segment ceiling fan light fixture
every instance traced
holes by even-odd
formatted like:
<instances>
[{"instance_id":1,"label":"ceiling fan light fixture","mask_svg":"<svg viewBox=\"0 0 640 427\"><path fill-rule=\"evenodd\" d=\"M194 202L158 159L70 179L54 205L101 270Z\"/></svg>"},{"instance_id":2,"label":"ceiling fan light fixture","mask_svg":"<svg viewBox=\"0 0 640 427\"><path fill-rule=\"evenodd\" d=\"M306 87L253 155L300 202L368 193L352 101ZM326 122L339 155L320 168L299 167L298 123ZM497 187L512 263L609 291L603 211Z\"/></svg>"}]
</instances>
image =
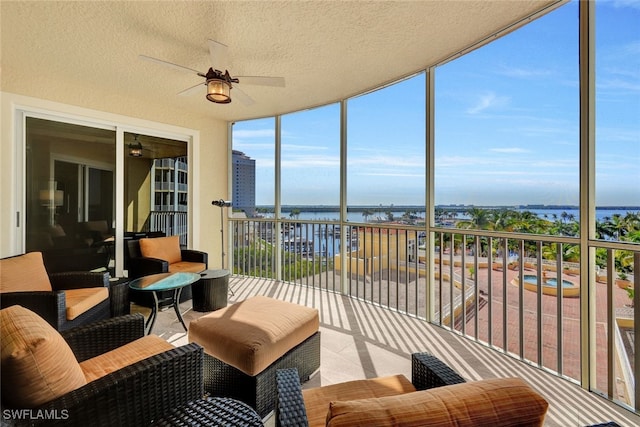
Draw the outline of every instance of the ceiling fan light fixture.
<instances>
[{"instance_id":1,"label":"ceiling fan light fixture","mask_svg":"<svg viewBox=\"0 0 640 427\"><path fill-rule=\"evenodd\" d=\"M207 93L206 98L210 101L216 103L226 104L231 102L230 92L231 88L231 84L224 80L220 79L208 79L206 83L207 85Z\"/></svg>"},{"instance_id":2,"label":"ceiling fan light fixture","mask_svg":"<svg viewBox=\"0 0 640 427\"><path fill-rule=\"evenodd\" d=\"M129 144L128 149L129 147L129 156L136 157L141 157L142 155L142 146L139 141L135 144Z\"/></svg>"}]
</instances>

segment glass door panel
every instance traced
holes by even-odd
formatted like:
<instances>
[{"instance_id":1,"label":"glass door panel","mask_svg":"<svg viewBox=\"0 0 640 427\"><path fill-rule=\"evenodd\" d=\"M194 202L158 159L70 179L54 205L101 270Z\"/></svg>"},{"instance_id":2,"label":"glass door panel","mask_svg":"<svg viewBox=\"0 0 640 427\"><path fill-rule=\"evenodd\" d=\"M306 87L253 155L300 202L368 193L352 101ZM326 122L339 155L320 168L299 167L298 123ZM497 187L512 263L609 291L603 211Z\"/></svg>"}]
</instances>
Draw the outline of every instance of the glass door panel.
<instances>
[{"instance_id":1,"label":"glass door panel","mask_svg":"<svg viewBox=\"0 0 640 427\"><path fill-rule=\"evenodd\" d=\"M79 270L108 269L114 261L109 249L113 247L114 209L115 131L35 118L26 117L25 195L26 201L25 246L26 252L37 251L42 252L48 272Z\"/></svg>"},{"instance_id":2,"label":"glass door panel","mask_svg":"<svg viewBox=\"0 0 640 427\"><path fill-rule=\"evenodd\" d=\"M125 240L150 234L179 235L181 245L187 246L187 222L188 179L187 142L125 132L124 136L125 148L125 211L124 215L125 227Z\"/></svg>"}]
</instances>

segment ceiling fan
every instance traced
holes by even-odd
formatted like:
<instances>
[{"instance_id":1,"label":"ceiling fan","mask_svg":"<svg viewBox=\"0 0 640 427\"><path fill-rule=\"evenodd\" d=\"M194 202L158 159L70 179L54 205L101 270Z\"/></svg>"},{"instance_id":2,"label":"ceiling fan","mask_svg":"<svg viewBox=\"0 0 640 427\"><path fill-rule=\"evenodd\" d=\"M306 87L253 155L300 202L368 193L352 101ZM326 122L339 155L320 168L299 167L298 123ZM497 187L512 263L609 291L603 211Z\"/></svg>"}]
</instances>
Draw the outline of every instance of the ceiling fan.
<instances>
[{"instance_id":1,"label":"ceiling fan","mask_svg":"<svg viewBox=\"0 0 640 427\"><path fill-rule=\"evenodd\" d=\"M279 87L285 87L284 77L249 76L231 76L226 67L228 56L228 46L212 40L208 40L208 45L211 63L216 64L225 72L216 69L213 64L206 73L184 66L148 56L144 55L139 55L140 59L149 61L190 73L194 73L204 79L204 81L182 91L177 95L190 95L200 90L203 85L206 87L206 98L211 102L225 104L231 102L230 92L233 87L238 98L244 105L250 105L255 102L252 98L239 88L238 85L255 85Z\"/></svg>"}]
</instances>

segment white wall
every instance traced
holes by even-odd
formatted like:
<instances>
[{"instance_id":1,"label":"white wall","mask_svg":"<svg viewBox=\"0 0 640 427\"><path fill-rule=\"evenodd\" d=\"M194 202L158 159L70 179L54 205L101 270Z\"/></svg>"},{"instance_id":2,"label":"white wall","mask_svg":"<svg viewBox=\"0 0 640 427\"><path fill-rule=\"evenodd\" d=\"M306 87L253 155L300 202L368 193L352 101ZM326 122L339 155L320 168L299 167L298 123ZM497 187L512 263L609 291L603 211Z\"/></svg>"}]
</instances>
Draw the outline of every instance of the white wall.
<instances>
[{"instance_id":1,"label":"white wall","mask_svg":"<svg viewBox=\"0 0 640 427\"><path fill-rule=\"evenodd\" d=\"M61 89L47 100L6 92L0 92L0 178L0 258L19 253L16 229L16 212L21 212L21 182L18 147L20 126L16 126L16 112L22 110L97 123L129 129L143 129L164 134L189 137L190 168L193 164L191 195L192 216L190 241L194 249L202 250L209 253L211 268L219 267L216 261L220 259L219 209L211 205L212 199L227 198L228 154L227 123L208 117L199 117L163 106L139 105L121 100L111 100L99 106L89 105L104 98L94 97L83 103L88 105L76 105L67 102L81 102L77 96L66 96L65 91Z\"/></svg>"}]
</instances>

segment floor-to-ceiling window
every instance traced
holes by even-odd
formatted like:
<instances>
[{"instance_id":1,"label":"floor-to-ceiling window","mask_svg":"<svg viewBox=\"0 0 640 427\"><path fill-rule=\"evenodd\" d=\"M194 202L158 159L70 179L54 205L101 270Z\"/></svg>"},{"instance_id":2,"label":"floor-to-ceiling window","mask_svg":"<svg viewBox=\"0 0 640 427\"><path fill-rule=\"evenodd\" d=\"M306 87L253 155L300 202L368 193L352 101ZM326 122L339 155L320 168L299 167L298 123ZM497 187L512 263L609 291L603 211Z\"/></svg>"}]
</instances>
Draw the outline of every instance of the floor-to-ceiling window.
<instances>
[{"instance_id":1,"label":"floor-to-ceiling window","mask_svg":"<svg viewBox=\"0 0 640 427\"><path fill-rule=\"evenodd\" d=\"M347 100L347 194L348 220L353 222L404 221L411 224L424 223L425 219L425 109L426 102L425 75L422 73L416 76L363 95Z\"/></svg>"},{"instance_id":2,"label":"floor-to-ceiling window","mask_svg":"<svg viewBox=\"0 0 640 427\"><path fill-rule=\"evenodd\" d=\"M479 229L513 233L578 236L580 154L579 111L578 4L573 2L457 59L435 68L435 207L440 224L466 229ZM497 266L476 271L482 278L477 284L491 310L483 309L478 311L479 325L473 330L465 333L575 379L580 379L580 297L556 299L545 294L539 299L535 292L522 292L514 284L526 280L543 285L551 280L578 283L575 278L562 278L557 263L559 247L563 251L561 268L579 269L578 245L542 241L539 247L533 239L480 239L477 243L471 235L437 236L436 243L446 255L452 250L456 257L479 252L483 259L491 255ZM537 272L538 255L545 270L541 278ZM472 275L467 265L465 278Z\"/></svg>"},{"instance_id":3,"label":"floor-to-ceiling window","mask_svg":"<svg viewBox=\"0 0 640 427\"><path fill-rule=\"evenodd\" d=\"M283 212L283 216L305 219L338 219L340 199L340 104L332 104L323 107L285 115L281 119L281 204L288 210ZM303 212L308 206L315 206L316 210ZM321 207L333 208L333 210L318 209Z\"/></svg>"},{"instance_id":4,"label":"floor-to-ceiling window","mask_svg":"<svg viewBox=\"0 0 640 427\"><path fill-rule=\"evenodd\" d=\"M593 323L595 337L608 336L607 345L598 345L595 350L595 366L592 388L624 404L633 405L637 395L633 369L637 359L635 342L637 326L634 320L634 279L640 265L634 265L634 252L640 243L640 173L640 10L638 3L626 2L596 1L595 6L595 96L594 185L595 225L593 238L600 241L592 252L595 299L602 303ZM611 311L602 309L605 303L610 301ZM623 246L612 247L613 241Z\"/></svg>"},{"instance_id":5,"label":"floor-to-ceiling window","mask_svg":"<svg viewBox=\"0 0 640 427\"><path fill-rule=\"evenodd\" d=\"M433 124L427 110L425 73L344 100L341 147L345 217L341 217L343 246L333 266L344 293L418 316L425 314L417 301L413 310L407 301L424 297L423 287L429 288L429 320L512 356L599 391L627 405L634 406L634 331L634 276L640 202L638 60L639 10L629 2L596 2L596 74L585 75L579 51L586 42L583 10L594 3L571 1L544 15L524 21L466 54L432 66L428 75L433 77ZM276 164L270 176L273 194L281 194L283 206L295 199L291 190L301 186L289 169L291 160L302 163L306 159L287 147L293 140L289 123L304 113L295 113L273 119L282 123L279 133L269 135ZM589 92L591 82L595 82L595 107L580 95ZM233 136L235 150L246 145L245 132ZM296 206L296 213L281 215L303 218L304 208ZM253 121L240 125L247 131L261 122ZM433 188L428 186L427 172L434 174ZM593 153L591 145L590 124L595 131ZM433 162L434 171L427 171L427 162ZM256 177L255 185L269 186ZM433 209L433 222L425 215ZM331 179L324 190L333 190ZM319 175L333 169L328 165Z\"/></svg>"},{"instance_id":6,"label":"floor-to-ceiling window","mask_svg":"<svg viewBox=\"0 0 640 427\"><path fill-rule=\"evenodd\" d=\"M233 142L232 169L232 204L234 211L243 213L249 217L260 216L274 216L275 196L275 122L273 118L240 122L234 123L232 133Z\"/></svg>"}]
</instances>

